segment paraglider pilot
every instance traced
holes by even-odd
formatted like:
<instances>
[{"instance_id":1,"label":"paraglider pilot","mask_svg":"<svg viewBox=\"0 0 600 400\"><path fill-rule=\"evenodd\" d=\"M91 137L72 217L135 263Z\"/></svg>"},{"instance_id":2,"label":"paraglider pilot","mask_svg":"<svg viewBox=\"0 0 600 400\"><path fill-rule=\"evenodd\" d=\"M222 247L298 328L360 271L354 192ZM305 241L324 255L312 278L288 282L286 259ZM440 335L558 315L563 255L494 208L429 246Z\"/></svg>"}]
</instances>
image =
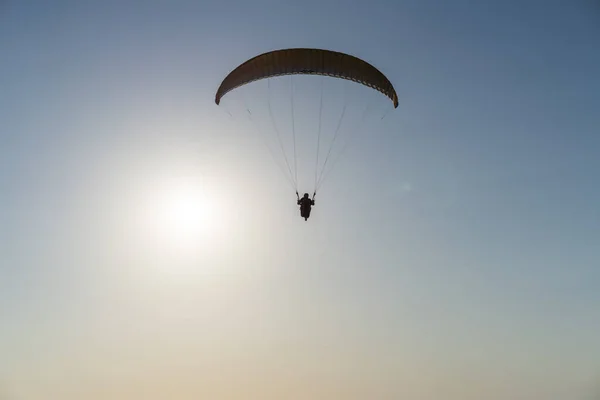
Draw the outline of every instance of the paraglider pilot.
<instances>
[{"instance_id":1,"label":"paraglider pilot","mask_svg":"<svg viewBox=\"0 0 600 400\"><path fill-rule=\"evenodd\" d=\"M310 199L308 193L305 193L301 199L299 196L297 191L296 193L298 198L297 203L300 207L300 211L301 217L305 219L305 221L309 218L311 210L311 207L315 205L314 196L313 194L313 199Z\"/></svg>"}]
</instances>

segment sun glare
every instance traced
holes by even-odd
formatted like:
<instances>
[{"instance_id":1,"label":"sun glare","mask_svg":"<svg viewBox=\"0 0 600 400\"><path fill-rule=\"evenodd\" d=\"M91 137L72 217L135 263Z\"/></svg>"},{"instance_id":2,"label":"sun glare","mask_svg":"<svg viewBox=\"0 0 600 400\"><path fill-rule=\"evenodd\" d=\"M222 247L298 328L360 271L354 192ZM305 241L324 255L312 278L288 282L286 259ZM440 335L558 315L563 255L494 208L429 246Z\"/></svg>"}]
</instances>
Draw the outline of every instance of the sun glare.
<instances>
[{"instance_id":1,"label":"sun glare","mask_svg":"<svg viewBox=\"0 0 600 400\"><path fill-rule=\"evenodd\" d=\"M182 180L164 189L161 202L157 205L158 216L157 227L161 232L162 238L179 248L192 246L196 247L211 240L217 235L222 220L218 204L206 189L192 180Z\"/></svg>"},{"instance_id":2,"label":"sun glare","mask_svg":"<svg viewBox=\"0 0 600 400\"><path fill-rule=\"evenodd\" d=\"M190 190L185 190L178 193L173 193L171 198L165 206L165 222L169 227L169 231L183 237L194 237L199 235L204 229L208 229L208 225L210 216L210 211L205 200L201 195Z\"/></svg>"}]
</instances>

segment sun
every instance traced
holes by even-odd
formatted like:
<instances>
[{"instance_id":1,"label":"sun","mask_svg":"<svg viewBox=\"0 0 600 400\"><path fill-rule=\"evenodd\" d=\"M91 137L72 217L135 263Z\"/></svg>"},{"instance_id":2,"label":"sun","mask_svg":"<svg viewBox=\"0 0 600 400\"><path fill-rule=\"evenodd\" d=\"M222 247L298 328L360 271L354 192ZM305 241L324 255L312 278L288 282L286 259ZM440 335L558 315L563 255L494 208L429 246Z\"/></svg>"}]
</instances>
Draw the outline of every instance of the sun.
<instances>
[{"instance_id":1,"label":"sun","mask_svg":"<svg viewBox=\"0 0 600 400\"><path fill-rule=\"evenodd\" d=\"M196 247L209 241L217 236L221 227L220 225L223 221L222 214L219 204L211 194L209 188L202 186L200 182L190 179L180 179L173 182L162 190L161 201L156 204L157 217L156 226L161 233L162 239L179 248Z\"/></svg>"},{"instance_id":2,"label":"sun","mask_svg":"<svg viewBox=\"0 0 600 400\"><path fill-rule=\"evenodd\" d=\"M176 236L180 236L184 238L192 238L210 229L211 210L202 194L189 188L177 192L171 193L171 197L165 205L164 214L165 224L168 230Z\"/></svg>"}]
</instances>

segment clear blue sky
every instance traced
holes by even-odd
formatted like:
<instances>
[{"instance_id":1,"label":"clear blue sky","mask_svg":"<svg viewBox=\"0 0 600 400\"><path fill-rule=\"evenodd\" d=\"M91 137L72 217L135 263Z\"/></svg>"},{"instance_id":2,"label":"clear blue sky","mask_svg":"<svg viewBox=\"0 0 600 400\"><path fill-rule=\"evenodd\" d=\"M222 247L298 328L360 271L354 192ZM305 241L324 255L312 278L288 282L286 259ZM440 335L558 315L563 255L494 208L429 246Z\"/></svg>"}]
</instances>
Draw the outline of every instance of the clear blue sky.
<instances>
[{"instance_id":1,"label":"clear blue sky","mask_svg":"<svg viewBox=\"0 0 600 400\"><path fill-rule=\"evenodd\" d=\"M298 1L0 1L0 399L174 399L221 398L304 399L308 398L457 400L474 399L588 399L600 380L600 188L600 7L591 1ZM214 94L222 78L236 65L259 53L284 47L320 47L354 54L378 66L396 86L401 104L374 128L363 133L341 159L319 195L312 218L306 223L298 217L294 195L257 136L214 104ZM187 230L160 217L180 181L200 188L205 214L202 226Z\"/></svg>"}]
</instances>

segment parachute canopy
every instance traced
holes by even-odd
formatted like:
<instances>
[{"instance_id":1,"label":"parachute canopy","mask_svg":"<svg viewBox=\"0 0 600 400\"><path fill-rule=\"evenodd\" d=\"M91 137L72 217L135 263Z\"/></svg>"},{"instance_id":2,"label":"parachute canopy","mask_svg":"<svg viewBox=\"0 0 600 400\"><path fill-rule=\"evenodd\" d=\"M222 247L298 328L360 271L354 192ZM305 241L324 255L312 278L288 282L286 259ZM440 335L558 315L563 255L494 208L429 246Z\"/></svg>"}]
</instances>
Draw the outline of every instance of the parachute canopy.
<instances>
[{"instance_id":1,"label":"parachute canopy","mask_svg":"<svg viewBox=\"0 0 600 400\"><path fill-rule=\"evenodd\" d=\"M356 57L344 53L320 49L302 48L293 48L273 51L261 54L245 62L232 71L222 82L215 96L215 101L218 106L222 97L232 90L248 83L262 79L285 75L301 74L314 75L323 75L350 80L372 88L384 94L392 100L394 108L398 108L398 97L393 86L387 77L372 65Z\"/></svg>"},{"instance_id":2,"label":"parachute canopy","mask_svg":"<svg viewBox=\"0 0 600 400\"><path fill-rule=\"evenodd\" d=\"M263 53L246 61L231 71L221 82L215 95L215 102L234 120L250 122L258 135L263 137L266 146L276 164L296 193L305 191L314 172L313 196L319 191L323 183L352 141L362 132L375 133L380 121L393 109L398 109L398 96L392 84L386 76L369 63L356 57L339 52L308 48L290 48ZM230 107L237 108L237 112L233 112ZM387 110L380 116L383 107Z\"/></svg>"}]
</instances>

